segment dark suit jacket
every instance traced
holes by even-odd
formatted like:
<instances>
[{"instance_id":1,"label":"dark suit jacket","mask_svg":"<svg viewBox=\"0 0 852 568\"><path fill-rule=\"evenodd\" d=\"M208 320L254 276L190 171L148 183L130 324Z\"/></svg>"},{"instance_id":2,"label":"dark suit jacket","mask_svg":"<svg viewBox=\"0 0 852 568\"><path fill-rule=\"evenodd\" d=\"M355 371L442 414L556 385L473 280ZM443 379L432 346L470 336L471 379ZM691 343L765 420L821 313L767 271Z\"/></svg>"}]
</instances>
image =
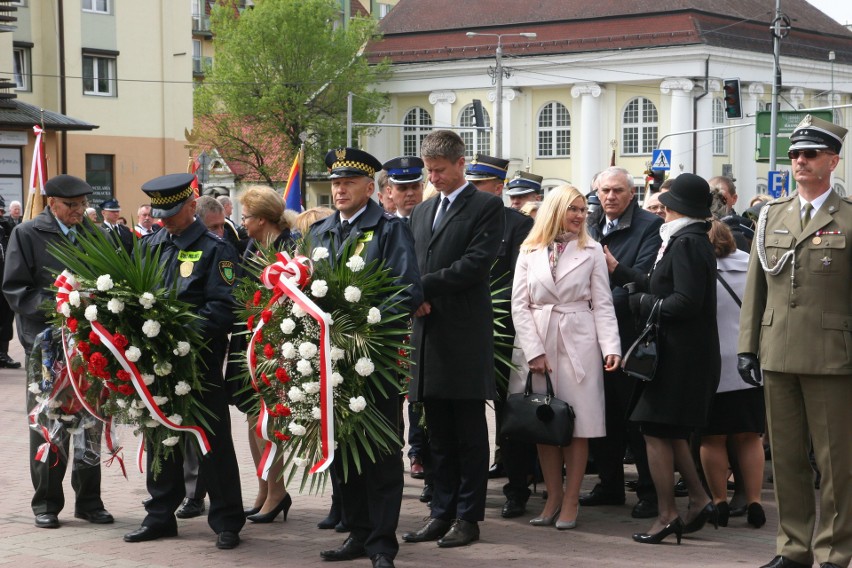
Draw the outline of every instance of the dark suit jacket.
<instances>
[{"instance_id":1,"label":"dark suit jacket","mask_svg":"<svg viewBox=\"0 0 852 568\"><path fill-rule=\"evenodd\" d=\"M119 224L111 228L105 223L101 225L101 227L105 233L113 238L116 242L121 244L128 253L132 252L134 235L132 231L126 226Z\"/></svg>"},{"instance_id":2,"label":"dark suit jacket","mask_svg":"<svg viewBox=\"0 0 852 568\"><path fill-rule=\"evenodd\" d=\"M431 304L431 314L414 319L411 342L415 349L409 397L411 401L421 401L425 398L482 400L496 398L493 349L493 310L490 287L490 273L504 234L503 201L496 196L479 191L469 183L460 193L433 233L432 225L440 200L430 199L416 206L411 215L411 229L415 239L415 249L422 278L425 300Z\"/></svg>"}]
</instances>

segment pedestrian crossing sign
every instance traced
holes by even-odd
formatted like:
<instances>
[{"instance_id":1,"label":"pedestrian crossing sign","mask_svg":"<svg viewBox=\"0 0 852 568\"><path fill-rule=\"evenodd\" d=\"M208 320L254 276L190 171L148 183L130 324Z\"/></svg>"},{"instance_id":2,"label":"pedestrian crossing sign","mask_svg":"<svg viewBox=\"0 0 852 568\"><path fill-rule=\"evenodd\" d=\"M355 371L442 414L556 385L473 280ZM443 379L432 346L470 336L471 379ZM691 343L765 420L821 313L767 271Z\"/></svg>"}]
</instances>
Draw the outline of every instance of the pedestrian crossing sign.
<instances>
[{"instance_id":1,"label":"pedestrian crossing sign","mask_svg":"<svg viewBox=\"0 0 852 568\"><path fill-rule=\"evenodd\" d=\"M671 149L653 149L651 170L661 170L666 171L671 169Z\"/></svg>"}]
</instances>

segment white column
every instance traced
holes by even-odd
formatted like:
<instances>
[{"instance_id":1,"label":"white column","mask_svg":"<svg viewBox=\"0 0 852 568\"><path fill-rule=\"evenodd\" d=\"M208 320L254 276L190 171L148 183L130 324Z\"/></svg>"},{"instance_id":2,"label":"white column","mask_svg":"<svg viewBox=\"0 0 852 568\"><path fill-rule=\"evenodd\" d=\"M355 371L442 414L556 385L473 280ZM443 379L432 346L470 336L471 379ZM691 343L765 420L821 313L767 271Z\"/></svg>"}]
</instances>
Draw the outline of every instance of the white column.
<instances>
[{"instance_id":1,"label":"white column","mask_svg":"<svg viewBox=\"0 0 852 568\"><path fill-rule=\"evenodd\" d=\"M517 158L513 153L513 138L512 134L513 128L512 102L516 99L519 91L503 86L502 117L502 156L494 156L498 158L512 160ZM496 135L496 131L494 121L497 115L496 89L488 92L487 96L488 101L492 103L492 137ZM523 143L519 140L517 146ZM496 148L496 141L492 148Z\"/></svg>"},{"instance_id":2,"label":"white column","mask_svg":"<svg viewBox=\"0 0 852 568\"><path fill-rule=\"evenodd\" d=\"M433 106L433 111L432 116L434 125L439 128L448 128L454 126L454 122L452 114L452 106L456 99L456 95L454 91L450 90L438 90L430 93L429 97L429 101Z\"/></svg>"},{"instance_id":3,"label":"white column","mask_svg":"<svg viewBox=\"0 0 852 568\"><path fill-rule=\"evenodd\" d=\"M602 141L601 114L601 95L604 91L598 83L580 83L571 88L571 97L580 99L580 114L579 121L572 120L571 139L572 158L582 153L582 159L571 159L572 167L571 180L575 186L584 190L588 188L594 175L608 165L607 159L608 155L603 151L606 144ZM581 136L577 136L578 129Z\"/></svg>"},{"instance_id":4,"label":"white column","mask_svg":"<svg viewBox=\"0 0 852 568\"><path fill-rule=\"evenodd\" d=\"M695 138L696 160L694 173L708 179L721 172L714 171L713 149L716 132L711 130L697 133ZM714 101L721 89L721 83L717 80L709 80L708 85L708 92L697 101L695 129L708 129L713 127L713 115Z\"/></svg>"},{"instance_id":5,"label":"white column","mask_svg":"<svg viewBox=\"0 0 852 568\"><path fill-rule=\"evenodd\" d=\"M670 78L663 81L660 86L661 94L671 95L670 126L670 133L681 132L694 129L692 117L692 93L694 86L693 81L685 78ZM662 146L672 150L672 156L670 177L675 177L682 172L694 172L694 167L692 153L693 143L692 134L683 134L668 137Z\"/></svg>"}]
</instances>

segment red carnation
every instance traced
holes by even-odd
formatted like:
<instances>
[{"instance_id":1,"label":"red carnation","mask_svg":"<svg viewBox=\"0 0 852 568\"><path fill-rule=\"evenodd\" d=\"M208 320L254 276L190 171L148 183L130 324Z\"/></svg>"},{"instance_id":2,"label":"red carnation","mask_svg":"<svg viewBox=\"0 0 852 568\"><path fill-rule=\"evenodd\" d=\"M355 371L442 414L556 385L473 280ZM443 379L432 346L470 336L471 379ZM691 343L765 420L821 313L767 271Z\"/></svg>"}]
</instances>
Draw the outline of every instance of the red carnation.
<instances>
[{"instance_id":1,"label":"red carnation","mask_svg":"<svg viewBox=\"0 0 852 568\"><path fill-rule=\"evenodd\" d=\"M275 350L271 344L268 343L264 345L263 351L264 355L267 359L271 359L276 356L275 355Z\"/></svg>"},{"instance_id":2,"label":"red carnation","mask_svg":"<svg viewBox=\"0 0 852 568\"><path fill-rule=\"evenodd\" d=\"M120 370L116 372L116 376L119 380L127 382L131 380L131 376L128 372L123 370Z\"/></svg>"},{"instance_id":3,"label":"red carnation","mask_svg":"<svg viewBox=\"0 0 852 568\"><path fill-rule=\"evenodd\" d=\"M260 290L256 290L254 294L253 299L253 305L257 307L260 303L262 299L262 293Z\"/></svg>"},{"instance_id":4,"label":"red carnation","mask_svg":"<svg viewBox=\"0 0 852 568\"><path fill-rule=\"evenodd\" d=\"M117 388L115 384L114 384L110 381L105 381L104 384L108 389L113 391L117 391Z\"/></svg>"},{"instance_id":5,"label":"red carnation","mask_svg":"<svg viewBox=\"0 0 852 568\"><path fill-rule=\"evenodd\" d=\"M86 358L90 352L90 348L91 349L89 344L85 342L78 342L77 347L78 351Z\"/></svg>"},{"instance_id":6,"label":"red carnation","mask_svg":"<svg viewBox=\"0 0 852 568\"><path fill-rule=\"evenodd\" d=\"M119 349L123 350L129 343L128 339L120 333L114 334L113 342Z\"/></svg>"},{"instance_id":7,"label":"red carnation","mask_svg":"<svg viewBox=\"0 0 852 568\"><path fill-rule=\"evenodd\" d=\"M282 417L287 417L291 415L291 409L282 405L282 407L279 411L279 415Z\"/></svg>"},{"instance_id":8,"label":"red carnation","mask_svg":"<svg viewBox=\"0 0 852 568\"><path fill-rule=\"evenodd\" d=\"M256 337L256 342L262 342L264 337L263 328L257 330Z\"/></svg>"},{"instance_id":9,"label":"red carnation","mask_svg":"<svg viewBox=\"0 0 852 568\"><path fill-rule=\"evenodd\" d=\"M133 395L134 393L134 389L131 385L127 384L121 384L116 387L118 392L124 395L129 396Z\"/></svg>"},{"instance_id":10,"label":"red carnation","mask_svg":"<svg viewBox=\"0 0 852 568\"><path fill-rule=\"evenodd\" d=\"M271 384L266 374L267 373L261 373L261 378L264 383L268 386L271 387Z\"/></svg>"},{"instance_id":11,"label":"red carnation","mask_svg":"<svg viewBox=\"0 0 852 568\"><path fill-rule=\"evenodd\" d=\"M266 309L261 312L261 317L263 321L265 324L269 322L272 317L272 313L271 310Z\"/></svg>"},{"instance_id":12,"label":"red carnation","mask_svg":"<svg viewBox=\"0 0 852 568\"><path fill-rule=\"evenodd\" d=\"M103 376L106 367L108 363L107 359L100 352L95 352L90 356L88 363L88 370L90 374L97 376Z\"/></svg>"},{"instance_id":13,"label":"red carnation","mask_svg":"<svg viewBox=\"0 0 852 568\"><path fill-rule=\"evenodd\" d=\"M250 315L252 316L249 316L247 322L247 326L248 330L252 330L254 326L254 319L255 319L254 315Z\"/></svg>"},{"instance_id":14,"label":"red carnation","mask_svg":"<svg viewBox=\"0 0 852 568\"><path fill-rule=\"evenodd\" d=\"M277 439L281 441L286 441L290 440L291 437L277 430L273 433Z\"/></svg>"},{"instance_id":15,"label":"red carnation","mask_svg":"<svg viewBox=\"0 0 852 568\"><path fill-rule=\"evenodd\" d=\"M96 345L100 345L101 343L100 337L93 331L90 331L89 336L89 340L91 344Z\"/></svg>"},{"instance_id":16,"label":"red carnation","mask_svg":"<svg viewBox=\"0 0 852 568\"><path fill-rule=\"evenodd\" d=\"M275 375L280 382L285 383L289 382L290 378L286 371L283 367L276 368Z\"/></svg>"},{"instance_id":17,"label":"red carnation","mask_svg":"<svg viewBox=\"0 0 852 568\"><path fill-rule=\"evenodd\" d=\"M76 333L77 331L78 324L78 320L74 318L68 318L67 323L66 321L67 326L72 333Z\"/></svg>"}]
</instances>

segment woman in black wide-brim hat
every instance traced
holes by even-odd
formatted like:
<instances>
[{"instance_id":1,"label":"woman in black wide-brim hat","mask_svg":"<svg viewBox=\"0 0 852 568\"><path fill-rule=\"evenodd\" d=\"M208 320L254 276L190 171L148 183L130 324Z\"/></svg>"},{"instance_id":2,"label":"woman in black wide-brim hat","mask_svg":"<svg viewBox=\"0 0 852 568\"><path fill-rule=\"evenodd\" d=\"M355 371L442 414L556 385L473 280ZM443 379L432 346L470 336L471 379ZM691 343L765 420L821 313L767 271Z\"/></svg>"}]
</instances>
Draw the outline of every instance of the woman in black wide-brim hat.
<instances>
[{"instance_id":1,"label":"woman in black wide-brim hat","mask_svg":"<svg viewBox=\"0 0 852 568\"><path fill-rule=\"evenodd\" d=\"M707 182L695 174L682 174L675 179L670 191L659 195L659 199L667 209L666 221L661 227L662 244L654 266L648 275L621 264L606 250L612 282L619 285L631 284L630 305L639 322L644 325L656 301L661 300L658 338L659 360L653 380L637 385L630 419L638 423L646 441L648 460L658 497L659 516L647 532L633 534L633 540L642 543L657 544L672 533L680 544L682 534L700 530L709 521L718 527L718 512L701 484L689 447L691 433L704 425L720 376L720 352L716 316L716 264L713 249L708 237L711 195ZM685 521L679 516L674 495L674 469L679 471L689 490L689 508Z\"/></svg>"}]
</instances>

